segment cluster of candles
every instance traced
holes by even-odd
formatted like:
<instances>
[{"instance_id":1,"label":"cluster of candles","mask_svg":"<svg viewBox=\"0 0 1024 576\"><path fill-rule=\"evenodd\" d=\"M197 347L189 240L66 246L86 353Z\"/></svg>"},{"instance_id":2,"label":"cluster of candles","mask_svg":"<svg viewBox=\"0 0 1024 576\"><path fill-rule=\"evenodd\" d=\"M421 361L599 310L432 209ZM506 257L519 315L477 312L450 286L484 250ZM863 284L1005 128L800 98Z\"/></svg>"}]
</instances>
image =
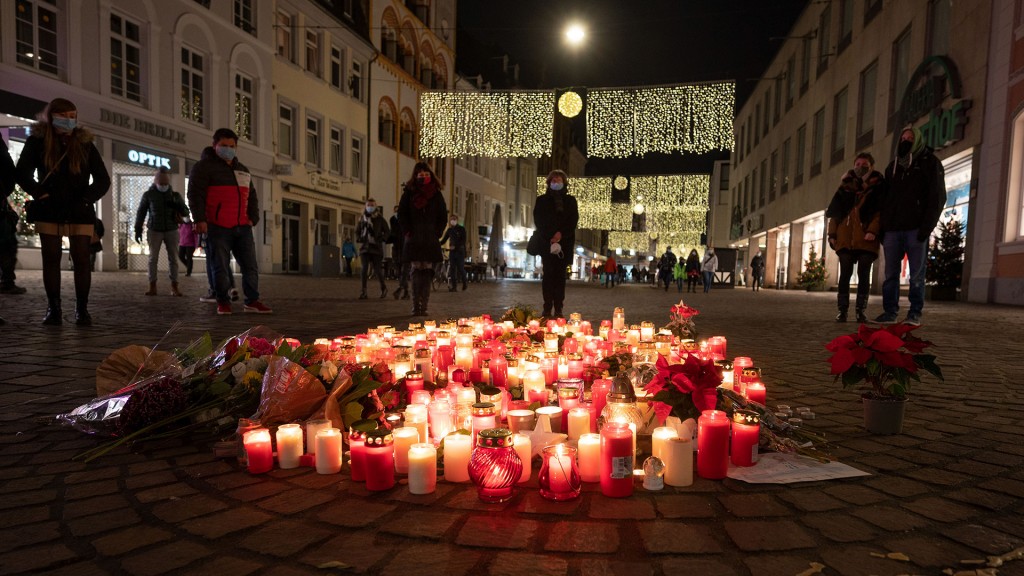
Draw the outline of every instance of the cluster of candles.
<instances>
[{"instance_id":1,"label":"cluster of candles","mask_svg":"<svg viewBox=\"0 0 1024 576\"><path fill-rule=\"evenodd\" d=\"M500 335L517 329L510 322L495 323L485 316L442 325L427 321L400 332L383 325L362 335L315 341L330 348L333 358L341 362L387 362L396 379L403 378L409 401L402 413L388 413L385 427L370 430L348 429L349 475L372 491L392 489L396 474L406 475L410 494L427 494L435 491L438 474L438 448L443 445L444 480L451 482L475 482L482 500L501 501L510 497L514 486L531 480L534 449L528 432L544 421L553 433L564 433L568 441L542 447L538 482L543 496L556 501L578 497L581 482L599 482L603 495L622 498L633 493L634 478L645 473L670 486L690 486L694 472L694 430L697 438L696 474L706 478L724 478L730 458L734 465L748 466L757 461L758 424L755 415L736 415L731 421L723 411L705 411L698 423L681 434L673 427L657 427L652 434L652 456L641 470L636 470L636 437L650 417L650 403L618 400L609 379L589 379L588 368L610 353L632 352L636 363L655 363L660 354L675 363L689 353L713 359L722 367L723 385L763 404L767 398L759 370L744 356L725 363L726 338L714 337L700 343L679 342L669 333L656 333L652 322L626 328L624 311L617 307L611 321L602 321L596 336L578 314L546 324L542 340L510 351ZM320 474L338 474L342 468L344 433L325 419L278 426L272 442L270 430L251 424L241 437L248 471L261 474L273 468L275 443L279 467L314 466ZM522 386L524 400L512 400L508 388ZM528 333L542 329L538 321L531 322ZM635 396L644 397L643 389L635 388Z\"/></svg>"}]
</instances>

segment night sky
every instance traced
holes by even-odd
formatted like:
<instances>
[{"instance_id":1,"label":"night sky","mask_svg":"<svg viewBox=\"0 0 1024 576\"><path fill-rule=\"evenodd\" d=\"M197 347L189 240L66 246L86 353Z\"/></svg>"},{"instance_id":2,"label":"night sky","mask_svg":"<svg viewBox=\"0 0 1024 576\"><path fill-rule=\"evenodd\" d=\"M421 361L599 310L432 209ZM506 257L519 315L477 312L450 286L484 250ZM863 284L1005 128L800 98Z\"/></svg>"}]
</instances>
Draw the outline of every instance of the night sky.
<instances>
[{"instance_id":1,"label":"night sky","mask_svg":"<svg viewBox=\"0 0 1024 576\"><path fill-rule=\"evenodd\" d=\"M463 75L482 73L496 89L509 86L498 74L499 56L506 53L521 66L519 88L532 88L645 86L734 79L737 83L737 111L748 96L783 41L770 38L786 36L808 0L462 0L458 5L457 69ZM587 174L638 173L663 173L690 170L727 155L717 154L699 158L687 158L676 155L648 157L645 162L590 159ZM571 48L563 42L563 28L571 21L579 21L587 29L587 37L581 47Z\"/></svg>"}]
</instances>

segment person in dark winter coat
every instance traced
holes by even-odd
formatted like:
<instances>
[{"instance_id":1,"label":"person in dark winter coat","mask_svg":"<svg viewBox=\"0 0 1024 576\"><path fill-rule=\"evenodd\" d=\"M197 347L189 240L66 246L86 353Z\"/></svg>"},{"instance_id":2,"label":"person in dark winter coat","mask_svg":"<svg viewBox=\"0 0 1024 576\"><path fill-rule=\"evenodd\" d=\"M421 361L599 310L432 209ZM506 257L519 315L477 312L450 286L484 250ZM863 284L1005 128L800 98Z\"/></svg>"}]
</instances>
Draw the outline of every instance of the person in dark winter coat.
<instances>
[{"instance_id":1,"label":"person in dark winter coat","mask_svg":"<svg viewBox=\"0 0 1024 576\"><path fill-rule=\"evenodd\" d=\"M137 211L134 229L136 242L141 243L144 221L148 230L147 240L149 249L148 272L149 287L145 295L152 296L156 295L157 272L159 256L162 247L166 250L169 266L169 278L171 282L171 296L182 296L178 283L178 262L176 257L180 239L178 226L189 214L184 198L171 188L169 170L160 167L150 188L144 193Z\"/></svg>"},{"instance_id":2,"label":"person in dark winter coat","mask_svg":"<svg viewBox=\"0 0 1024 576\"><path fill-rule=\"evenodd\" d=\"M829 245L836 252L840 262L837 303L838 309L837 322L845 322L848 316L850 284L855 264L857 269L858 281L855 309L857 322L867 322L866 309L869 297L871 267L878 256L880 221L879 207L884 185L883 174L873 170L874 160L870 153L857 154L853 169L847 172L826 211L828 222L827 234Z\"/></svg>"},{"instance_id":3,"label":"person in dark winter coat","mask_svg":"<svg viewBox=\"0 0 1024 576\"><path fill-rule=\"evenodd\" d=\"M750 262L752 282L751 283L753 291L759 291L762 285L765 268L765 260L760 250L758 250Z\"/></svg>"},{"instance_id":4,"label":"person in dark winter coat","mask_svg":"<svg viewBox=\"0 0 1024 576\"><path fill-rule=\"evenodd\" d=\"M402 260L410 269L413 294L413 315L426 315L434 272L435 264L444 260L439 239L445 227L447 208L441 189L441 184L427 163L419 162L414 168L412 176L405 185L399 204L398 214L400 226L403 233L402 243L403 249Z\"/></svg>"},{"instance_id":5,"label":"person in dark winter coat","mask_svg":"<svg viewBox=\"0 0 1024 576\"><path fill-rule=\"evenodd\" d=\"M673 269L677 261L677 257L672 251L670 245L660 258L658 266L658 271L660 279L664 286L664 290L667 292L672 280Z\"/></svg>"},{"instance_id":6,"label":"person in dark winter coat","mask_svg":"<svg viewBox=\"0 0 1024 576\"><path fill-rule=\"evenodd\" d=\"M883 313L874 321L885 324L895 323L898 317L899 305L899 279L903 257L907 256L910 281L908 296L910 306L904 323L920 325L924 302L925 268L927 245L944 207L947 194L942 163L934 156L932 149L926 146L921 131L908 125L901 132L894 160L890 162L885 171L885 193L882 201L880 221L885 262L885 279L882 286Z\"/></svg>"},{"instance_id":7,"label":"person in dark winter coat","mask_svg":"<svg viewBox=\"0 0 1024 576\"><path fill-rule=\"evenodd\" d=\"M369 197L365 204L365 212L357 224L356 237L360 244L359 252L362 267L361 274L362 288L359 299L367 299L366 286L371 267L380 283L381 291L380 298L386 298L388 291L384 276L383 265L384 244L389 234L389 227L387 222L379 212L375 199Z\"/></svg>"},{"instance_id":8,"label":"person in dark winter coat","mask_svg":"<svg viewBox=\"0 0 1024 576\"><path fill-rule=\"evenodd\" d=\"M44 287L49 302L43 324L59 326L62 322L61 293L60 289L62 237L69 237L71 259L74 266L74 279L76 298L76 325L92 325L92 318L88 311L88 301L91 284L90 245L96 219L94 204L108 192L111 180L91 133L77 124L77 109L73 103L63 98L56 98L48 104L39 121L33 125L20 157L16 170L16 182L32 197L31 218L40 237Z\"/></svg>"},{"instance_id":9,"label":"person in dark winter coat","mask_svg":"<svg viewBox=\"0 0 1024 576\"><path fill-rule=\"evenodd\" d=\"M207 259L213 258L212 272L218 315L232 314L230 291L231 285L230 259L233 255L241 268L243 292L245 296L243 312L269 314L273 311L260 300L258 263L256 257L253 228L259 221L258 199L250 172L236 157L237 134L229 128L220 128L213 134L213 146L204 149L200 160L191 170L187 194L197 234L206 234Z\"/></svg>"},{"instance_id":10,"label":"person in dark winter coat","mask_svg":"<svg viewBox=\"0 0 1024 576\"><path fill-rule=\"evenodd\" d=\"M10 205L7 199L14 190L15 184L15 166L9 154L6 143L0 135L0 144L3 148L0 152L0 205L0 294L13 295L25 294L26 289L15 284L18 243L17 236L17 226L20 218L18 214ZM4 324L2 318L0 318L0 325Z\"/></svg>"},{"instance_id":11,"label":"person in dark winter coat","mask_svg":"<svg viewBox=\"0 0 1024 576\"><path fill-rule=\"evenodd\" d=\"M549 241L550 247L549 251L541 254L543 270L542 287L544 317L563 317L566 279L565 270L572 260L575 249L575 234L579 218L577 199L567 193L568 177L562 170L553 170L546 178L546 192L536 199L533 212L534 220L538 234Z\"/></svg>"},{"instance_id":12,"label":"person in dark winter coat","mask_svg":"<svg viewBox=\"0 0 1024 576\"><path fill-rule=\"evenodd\" d=\"M687 293L691 292L696 293L696 287L701 277L701 261L698 252L693 248L687 258L685 266L687 281Z\"/></svg>"},{"instance_id":13,"label":"person in dark winter coat","mask_svg":"<svg viewBox=\"0 0 1024 576\"><path fill-rule=\"evenodd\" d=\"M467 232L464 226L459 224L457 215L453 213L449 219L448 226L440 240L441 245L448 241L449 249L449 276L448 280L450 293L456 291L458 283L461 282L463 291L467 289L467 277L465 269L465 261L467 253Z\"/></svg>"}]
</instances>

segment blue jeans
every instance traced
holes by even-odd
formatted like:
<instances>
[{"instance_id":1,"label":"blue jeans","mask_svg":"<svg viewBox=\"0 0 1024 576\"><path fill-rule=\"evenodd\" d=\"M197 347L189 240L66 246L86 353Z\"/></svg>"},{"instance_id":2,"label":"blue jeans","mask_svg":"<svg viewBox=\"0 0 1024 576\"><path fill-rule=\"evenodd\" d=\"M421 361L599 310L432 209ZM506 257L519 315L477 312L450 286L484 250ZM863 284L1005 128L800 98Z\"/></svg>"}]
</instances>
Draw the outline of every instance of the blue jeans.
<instances>
[{"instance_id":1,"label":"blue jeans","mask_svg":"<svg viewBox=\"0 0 1024 576\"><path fill-rule=\"evenodd\" d=\"M714 272L710 271L702 271L703 279L703 290L705 293L709 292L714 278Z\"/></svg>"},{"instance_id":2,"label":"blue jeans","mask_svg":"<svg viewBox=\"0 0 1024 576\"><path fill-rule=\"evenodd\" d=\"M904 231L886 231L882 242L885 258L885 277L882 287L883 309L886 314L896 315L899 311L900 275L903 257L906 255L908 262L909 285L908 298L910 304L909 313L920 315L923 309L925 286L925 267L927 243L917 240L917 229Z\"/></svg>"},{"instance_id":3,"label":"blue jeans","mask_svg":"<svg viewBox=\"0 0 1024 576\"><path fill-rule=\"evenodd\" d=\"M221 303L230 302L229 292L231 285L230 259L233 254L241 269L243 290L246 305L261 299L258 289L258 271L252 227L248 225L226 228L210 224L208 228L207 239L207 257L212 259L213 282L217 300Z\"/></svg>"}]
</instances>

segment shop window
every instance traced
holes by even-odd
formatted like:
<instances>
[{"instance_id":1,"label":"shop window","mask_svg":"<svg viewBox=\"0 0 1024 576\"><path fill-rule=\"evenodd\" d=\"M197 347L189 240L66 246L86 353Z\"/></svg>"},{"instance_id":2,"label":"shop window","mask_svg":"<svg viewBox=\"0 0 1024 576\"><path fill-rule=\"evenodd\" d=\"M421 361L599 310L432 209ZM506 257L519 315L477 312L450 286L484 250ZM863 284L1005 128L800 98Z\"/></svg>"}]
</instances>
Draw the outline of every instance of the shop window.
<instances>
[{"instance_id":1,"label":"shop window","mask_svg":"<svg viewBox=\"0 0 1024 576\"><path fill-rule=\"evenodd\" d=\"M141 28L138 23L116 14L110 14L110 38L111 58L110 67L111 73L110 82L112 95L121 97L137 102L142 102L142 82L141 78L142 62Z\"/></svg>"},{"instance_id":2,"label":"shop window","mask_svg":"<svg viewBox=\"0 0 1024 576\"><path fill-rule=\"evenodd\" d=\"M51 0L17 0L15 19L15 39L16 57L19 64L25 65L54 76L58 75L61 65L58 59L58 16L56 3Z\"/></svg>"}]
</instances>

